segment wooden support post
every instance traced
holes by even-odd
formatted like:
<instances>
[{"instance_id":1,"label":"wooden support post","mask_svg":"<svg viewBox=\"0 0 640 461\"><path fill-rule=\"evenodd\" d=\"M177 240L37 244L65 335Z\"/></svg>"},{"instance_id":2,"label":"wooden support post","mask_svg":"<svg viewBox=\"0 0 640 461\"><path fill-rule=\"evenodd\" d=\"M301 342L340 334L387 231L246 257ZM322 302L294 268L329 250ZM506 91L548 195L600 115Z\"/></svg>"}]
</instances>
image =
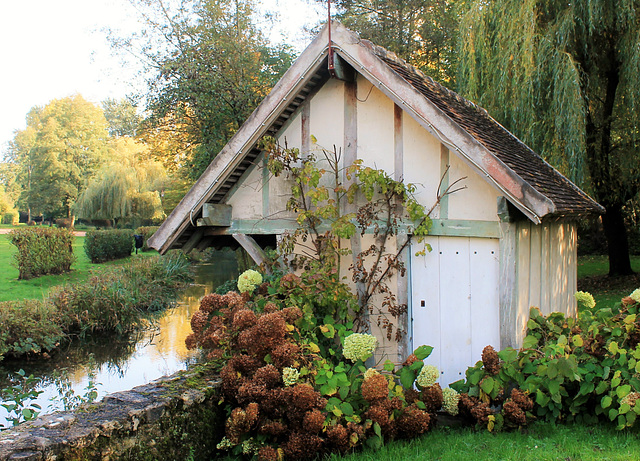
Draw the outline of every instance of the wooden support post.
<instances>
[{"instance_id":1,"label":"wooden support post","mask_svg":"<svg viewBox=\"0 0 640 461\"><path fill-rule=\"evenodd\" d=\"M256 264L260 265L266 263L266 256L263 250L251 236L246 234L232 234L233 238L241 245L253 260ZM266 264L264 266L268 274L270 271Z\"/></svg>"},{"instance_id":2,"label":"wooden support post","mask_svg":"<svg viewBox=\"0 0 640 461\"><path fill-rule=\"evenodd\" d=\"M200 228L198 230L197 228L187 242L183 245L182 249L185 254L189 253L200 241L202 238L204 233L204 229Z\"/></svg>"}]
</instances>

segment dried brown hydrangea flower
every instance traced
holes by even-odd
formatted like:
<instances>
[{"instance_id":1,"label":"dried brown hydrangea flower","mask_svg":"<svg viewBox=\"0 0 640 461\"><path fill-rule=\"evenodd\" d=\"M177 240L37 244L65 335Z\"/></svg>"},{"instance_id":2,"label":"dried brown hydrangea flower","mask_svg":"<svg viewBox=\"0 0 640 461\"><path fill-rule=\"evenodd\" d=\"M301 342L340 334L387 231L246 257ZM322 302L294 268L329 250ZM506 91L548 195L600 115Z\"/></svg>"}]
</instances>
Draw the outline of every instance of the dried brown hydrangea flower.
<instances>
[{"instance_id":1,"label":"dried brown hydrangea flower","mask_svg":"<svg viewBox=\"0 0 640 461\"><path fill-rule=\"evenodd\" d=\"M361 388L362 397L367 401L371 403L381 399L386 399L389 394L389 381L382 374L376 373L364 379Z\"/></svg>"},{"instance_id":2,"label":"dried brown hydrangea flower","mask_svg":"<svg viewBox=\"0 0 640 461\"><path fill-rule=\"evenodd\" d=\"M261 461L277 461L278 459L278 454L276 449L270 446L264 446L259 449L258 454L258 460Z\"/></svg>"},{"instance_id":3,"label":"dried brown hydrangea flower","mask_svg":"<svg viewBox=\"0 0 640 461\"><path fill-rule=\"evenodd\" d=\"M511 400L517 404L522 410L527 411L531 411L534 405L533 400L525 393L518 389L514 388L511 392L510 396Z\"/></svg>"},{"instance_id":4,"label":"dried brown hydrangea flower","mask_svg":"<svg viewBox=\"0 0 640 461\"><path fill-rule=\"evenodd\" d=\"M285 342L275 347L271 352L271 358L274 365L280 369L293 366L294 362L299 362L301 358L300 353L301 349L297 344L290 342Z\"/></svg>"},{"instance_id":5,"label":"dried brown hydrangea flower","mask_svg":"<svg viewBox=\"0 0 640 461\"><path fill-rule=\"evenodd\" d=\"M331 425L327 430L326 435L326 439L330 446L332 448L341 453L345 453L350 447L349 433L345 427L341 424Z\"/></svg>"},{"instance_id":6,"label":"dried brown hydrangea flower","mask_svg":"<svg viewBox=\"0 0 640 461\"><path fill-rule=\"evenodd\" d=\"M498 374L500 370L500 361L499 357L497 353L492 346L488 345L483 349L482 356L482 360L485 369L489 374L494 375Z\"/></svg>"},{"instance_id":7,"label":"dried brown hydrangea flower","mask_svg":"<svg viewBox=\"0 0 640 461\"><path fill-rule=\"evenodd\" d=\"M414 404L413 404L406 407L398 419L396 424L399 437L412 438L417 435L422 434L428 431L431 420L430 415L425 411L420 409Z\"/></svg>"},{"instance_id":8,"label":"dried brown hydrangea flower","mask_svg":"<svg viewBox=\"0 0 640 461\"><path fill-rule=\"evenodd\" d=\"M295 460L310 459L315 457L320 451L323 445L323 439L315 435L294 432L290 436L288 441L281 445L285 455L285 459Z\"/></svg>"},{"instance_id":9,"label":"dried brown hydrangea flower","mask_svg":"<svg viewBox=\"0 0 640 461\"><path fill-rule=\"evenodd\" d=\"M425 403L426 409L429 413L436 413L442 406L444 400L443 397L443 393L441 387L438 382L422 390L421 395L421 400Z\"/></svg>"},{"instance_id":10,"label":"dried brown hydrangea flower","mask_svg":"<svg viewBox=\"0 0 640 461\"><path fill-rule=\"evenodd\" d=\"M503 405L503 413L506 420L510 422L519 426L526 425L526 415L524 411L511 399L507 399Z\"/></svg>"},{"instance_id":11,"label":"dried brown hydrangea flower","mask_svg":"<svg viewBox=\"0 0 640 461\"><path fill-rule=\"evenodd\" d=\"M412 352L403 363L402 366L404 367L409 366L418 361L419 360Z\"/></svg>"},{"instance_id":12,"label":"dried brown hydrangea flower","mask_svg":"<svg viewBox=\"0 0 640 461\"><path fill-rule=\"evenodd\" d=\"M318 434L322 432L325 420L325 416L317 409L313 409L305 414L303 421L303 427L304 431L313 434Z\"/></svg>"}]
</instances>

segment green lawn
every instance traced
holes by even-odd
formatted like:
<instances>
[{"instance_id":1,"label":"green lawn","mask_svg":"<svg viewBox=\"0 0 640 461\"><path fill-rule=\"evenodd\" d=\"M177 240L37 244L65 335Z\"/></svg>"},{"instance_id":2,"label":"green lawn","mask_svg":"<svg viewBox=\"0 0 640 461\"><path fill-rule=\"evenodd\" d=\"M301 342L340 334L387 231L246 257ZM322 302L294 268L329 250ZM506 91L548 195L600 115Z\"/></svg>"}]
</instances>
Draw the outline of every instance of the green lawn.
<instances>
[{"instance_id":1,"label":"green lawn","mask_svg":"<svg viewBox=\"0 0 640 461\"><path fill-rule=\"evenodd\" d=\"M30 280L18 280L19 271L13 264L16 247L10 243L7 235L0 235L0 281L0 301L41 298L52 287L87 280L91 272L106 266L122 263L130 258L113 261L101 264L92 264L84 252L84 243L85 237L74 237L73 249L77 259L72 266L72 271L66 274L41 276ZM150 256L157 253L153 251L130 256L132 257Z\"/></svg>"},{"instance_id":2,"label":"green lawn","mask_svg":"<svg viewBox=\"0 0 640 461\"><path fill-rule=\"evenodd\" d=\"M608 426L602 425L595 426L535 424L524 430L494 434L469 428L439 428L419 438L408 441L394 442L377 451L369 451L343 456L330 456L330 461L393 461L430 460L453 461L463 460L484 461L513 460L525 461L542 460L584 461L591 460L640 460L640 441L637 431L620 432Z\"/></svg>"},{"instance_id":3,"label":"green lawn","mask_svg":"<svg viewBox=\"0 0 640 461\"><path fill-rule=\"evenodd\" d=\"M619 303L622 297L627 296L634 290L640 287L640 256L631 256L631 262L632 268L636 273L636 275L616 278L610 278L607 276L609 268L607 256L592 255L578 257L578 289L584 291L590 292L594 297L599 307L607 306L613 304Z\"/></svg>"}]
</instances>

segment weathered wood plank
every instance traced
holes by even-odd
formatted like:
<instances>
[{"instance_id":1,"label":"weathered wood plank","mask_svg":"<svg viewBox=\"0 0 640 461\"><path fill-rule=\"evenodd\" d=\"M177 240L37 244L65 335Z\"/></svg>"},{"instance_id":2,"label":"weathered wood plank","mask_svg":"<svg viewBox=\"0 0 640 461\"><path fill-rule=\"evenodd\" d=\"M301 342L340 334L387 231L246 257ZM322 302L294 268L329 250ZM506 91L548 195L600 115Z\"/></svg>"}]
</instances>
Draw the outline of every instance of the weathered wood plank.
<instances>
[{"instance_id":1,"label":"weathered wood plank","mask_svg":"<svg viewBox=\"0 0 640 461\"><path fill-rule=\"evenodd\" d=\"M254 261L256 264L260 265L266 262L266 255L262 249L250 235L242 234L232 234L233 238L238 242ZM268 272L268 265L265 264L265 268L266 268Z\"/></svg>"},{"instance_id":2,"label":"weathered wood plank","mask_svg":"<svg viewBox=\"0 0 640 461\"><path fill-rule=\"evenodd\" d=\"M500 348L503 349L507 347L518 347L517 340L515 333L516 329L518 284L517 271L517 237L516 233L517 227L516 223L502 222L499 226L500 230L499 249L499 278L500 330Z\"/></svg>"}]
</instances>

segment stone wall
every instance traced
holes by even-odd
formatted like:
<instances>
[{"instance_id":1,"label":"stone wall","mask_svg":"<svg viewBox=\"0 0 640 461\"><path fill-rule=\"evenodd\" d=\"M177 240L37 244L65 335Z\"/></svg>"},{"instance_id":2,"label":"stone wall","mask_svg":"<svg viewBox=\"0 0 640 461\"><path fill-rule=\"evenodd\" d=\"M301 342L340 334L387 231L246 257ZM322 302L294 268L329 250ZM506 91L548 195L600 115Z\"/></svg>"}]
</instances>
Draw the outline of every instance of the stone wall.
<instances>
[{"instance_id":1,"label":"stone wall","mask_svg":"<svg viewBox=\"0 0 640 461\"><path fill-rule=\"evenodd\" d=\"M100 403L82 406L72 412L60 412L45 416L0 433L0 460L160 460L190 460L209 459L213 457L216 443L223 431L223 418L219 412L217 392L220 381L204 366L193 371L182 372L127 391L108 395Z\"/></svg>"}]
</instances>

